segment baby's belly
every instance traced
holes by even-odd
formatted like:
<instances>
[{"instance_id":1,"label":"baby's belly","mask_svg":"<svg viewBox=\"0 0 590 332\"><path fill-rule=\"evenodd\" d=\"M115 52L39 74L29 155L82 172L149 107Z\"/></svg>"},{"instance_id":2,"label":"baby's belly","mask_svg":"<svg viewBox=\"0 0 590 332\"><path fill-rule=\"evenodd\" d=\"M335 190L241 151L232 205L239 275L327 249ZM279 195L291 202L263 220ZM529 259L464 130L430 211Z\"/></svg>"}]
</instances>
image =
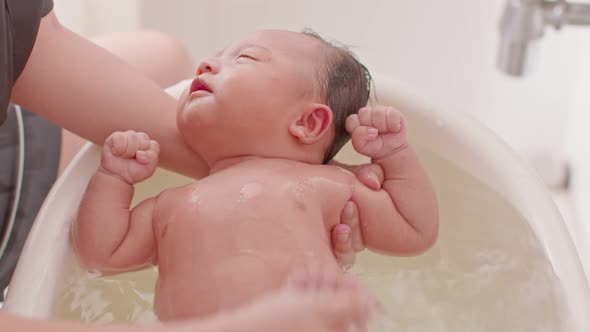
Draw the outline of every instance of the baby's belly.
<instances>
[{"instance_id":1,"label":"baby's belly","mask_svg":"<svg viewBox=\"0 0 590 332\"><path fill-rule=\"evenodd\" d=\"M180 227L169 227L164 238L160 240L158 256L160 268L160 274L156 290L155 308L159 318L164 321L169 320L188 319L212 314L237 307L257 297L286 285L290 276L294 273L310 270L325 269L339 270L332 253L328 235L321 221L311 223L309 218L305 223L278 219L274 225L267 225L257 220L244 219L239 222L227 223L219 220L205 223L198 222Z\"/></svg>"}]
</instances>

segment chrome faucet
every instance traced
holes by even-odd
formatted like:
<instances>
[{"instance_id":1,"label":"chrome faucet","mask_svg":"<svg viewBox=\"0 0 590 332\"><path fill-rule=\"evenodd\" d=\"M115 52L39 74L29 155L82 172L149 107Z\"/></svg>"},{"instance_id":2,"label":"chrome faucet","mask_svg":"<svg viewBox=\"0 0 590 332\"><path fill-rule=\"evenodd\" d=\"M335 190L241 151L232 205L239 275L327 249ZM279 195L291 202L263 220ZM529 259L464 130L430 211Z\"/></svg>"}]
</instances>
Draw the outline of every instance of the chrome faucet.
<instances>
[{"instance_id":1,"label":"chrome faucet","mask_svg":"<svg viewBox=\"0 0 590 332\"><path fill-rule=\"evenodd\" d=\"M558 30L567 25L590 25L590 3L572 3L565 0L507 0L500 23L500 30L501 36L498 57L498 65L500 70L512 76L524 76L533 49L543 36L545 26L551 26Z\"/></svg>"}]
</instances>

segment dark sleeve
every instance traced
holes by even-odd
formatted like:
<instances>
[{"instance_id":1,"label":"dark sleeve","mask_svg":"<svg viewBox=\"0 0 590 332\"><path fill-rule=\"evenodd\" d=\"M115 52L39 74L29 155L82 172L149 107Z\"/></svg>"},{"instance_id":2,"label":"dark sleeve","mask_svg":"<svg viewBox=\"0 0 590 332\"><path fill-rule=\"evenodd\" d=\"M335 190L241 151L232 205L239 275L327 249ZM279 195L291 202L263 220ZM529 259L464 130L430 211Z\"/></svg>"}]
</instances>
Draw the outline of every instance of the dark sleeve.
<instances>
[{"instance_id":1,"label":"dark sleeve","mask_svg":"<svg viewBox=\"0 0 590 332\"><path fill-rule=\"evenodd\" d=\"M0 10L0 124L4 122L12 88L15 82L21 74L30 55L36 39L41 19L53 9L53 0L0 0L1 7Z\"/></svg>"}]
</instances>

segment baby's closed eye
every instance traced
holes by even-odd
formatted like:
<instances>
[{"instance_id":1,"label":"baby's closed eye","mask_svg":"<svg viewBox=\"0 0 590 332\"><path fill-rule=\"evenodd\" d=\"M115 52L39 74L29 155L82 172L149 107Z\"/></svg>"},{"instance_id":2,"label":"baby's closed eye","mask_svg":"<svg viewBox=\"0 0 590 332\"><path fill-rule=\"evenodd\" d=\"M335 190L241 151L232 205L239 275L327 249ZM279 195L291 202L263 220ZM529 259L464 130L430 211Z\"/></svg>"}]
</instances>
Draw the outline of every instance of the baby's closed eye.
<instances>
[{"instance_id":1,"label":"baby's closed eye","mask_svg":"<svg viewBox=\"0 0 590 332\"><path fill-rule=\"evenodd\" d=\"M257 61L258 59L253 55L246 53L242 53L238 55L237 59L247 59Z\"/></svg>"}]
</instances>

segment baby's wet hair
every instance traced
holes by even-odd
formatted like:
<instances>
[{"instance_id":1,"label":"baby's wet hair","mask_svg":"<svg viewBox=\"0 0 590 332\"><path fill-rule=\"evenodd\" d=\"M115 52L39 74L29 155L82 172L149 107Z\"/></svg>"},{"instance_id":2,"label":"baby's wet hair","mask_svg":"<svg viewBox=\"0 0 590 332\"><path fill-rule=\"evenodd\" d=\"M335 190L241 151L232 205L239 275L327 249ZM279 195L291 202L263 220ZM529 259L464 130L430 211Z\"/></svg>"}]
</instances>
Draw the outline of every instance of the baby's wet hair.
<instances>
[{"instance_id":1,"label":"baby's wet hair","mask_svg":"<svg viewBox=\"0 0 590 332\"><path fill-rule=\"evenodd\" d=\"M372 79L369 71L356 57L347 46L337 46L327 41L314 31L306 29L301 32L320 41L326 49L325 59L317 64L317 76L319 92L327 106L332 110L335 133L333 142L326 152L323 163L328 163L351 138L345 127L346 120L349 115L357 113L359 109L368 104Z\"/></svg>"}]
</instances>

